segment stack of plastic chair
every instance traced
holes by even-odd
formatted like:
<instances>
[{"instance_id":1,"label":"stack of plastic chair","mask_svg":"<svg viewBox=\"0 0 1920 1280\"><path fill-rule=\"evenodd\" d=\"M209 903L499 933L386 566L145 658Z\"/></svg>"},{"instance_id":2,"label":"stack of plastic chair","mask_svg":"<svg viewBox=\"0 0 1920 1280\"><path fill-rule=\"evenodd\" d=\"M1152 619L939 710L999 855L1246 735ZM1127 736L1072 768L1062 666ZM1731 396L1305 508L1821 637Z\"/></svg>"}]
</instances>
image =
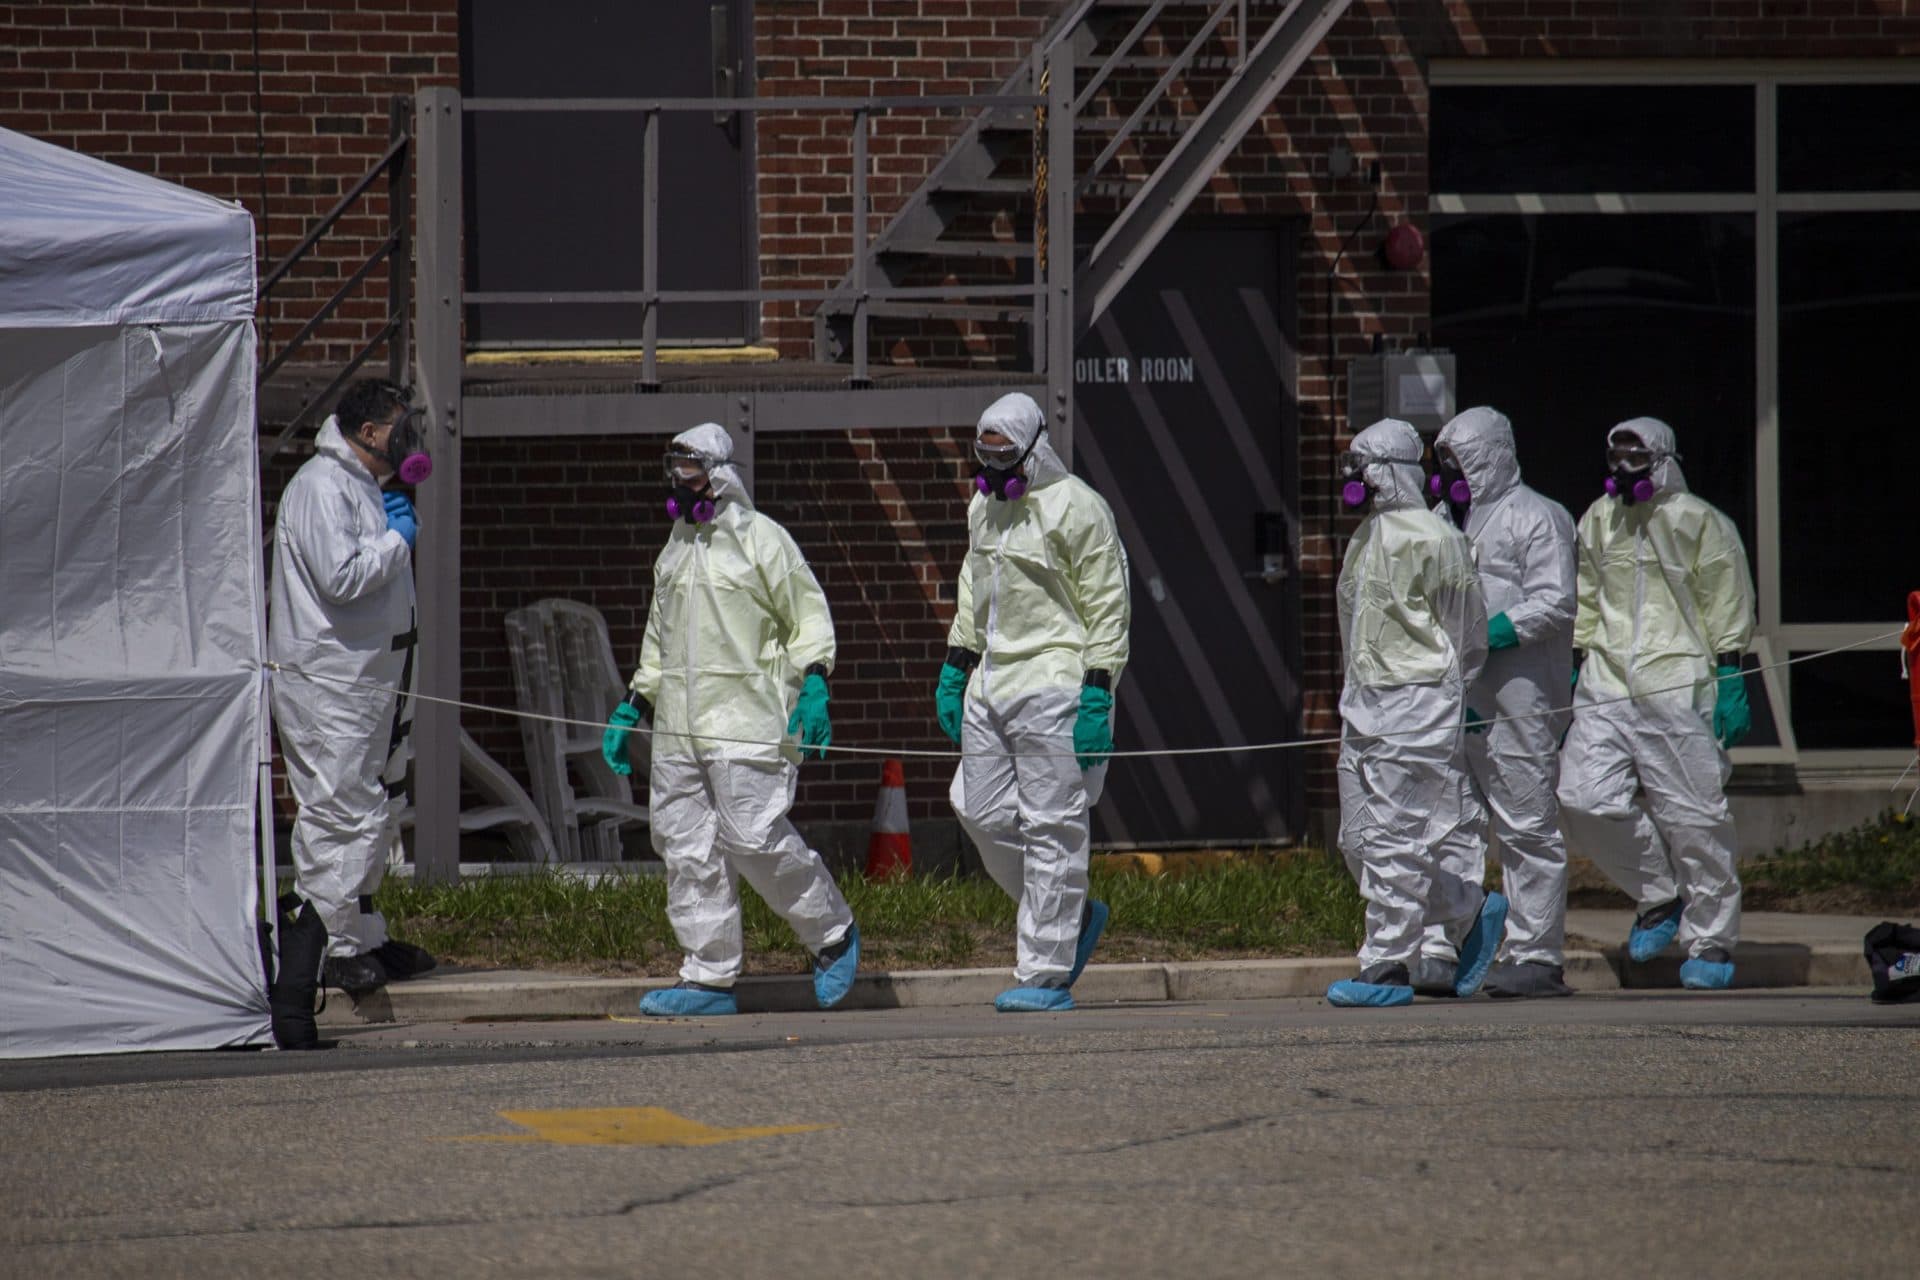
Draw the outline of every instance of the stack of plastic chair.
<instances>
[{"instance_id":1,"label":"stack of plastic chair","mask_svg":"<svg viewBox=\"0 0 1920 1280\"><path fill-rule=\"evenodd\" d=\"M547 719L522 718L520 724L536 801L544 815L562 861L620 861L622 826L649 821L646 806L635 803L630 782L607 767L599 752L605 718L624 693L603 620L595 609L571 601L547 599L511 612L505 621L519 709ZM648 758L644 735L632 735L629 753L638 777L644 777Z\"/></svg>"},{"instance_id":2,"label":"stack of plastic chair","mask_svg":"<svg viewBox=\"0 0 1920 1280\"><path fill-rule=\"evenodd\" d=\"M547 864L559 861L559 853L541 809L509 771L490 756L462 729L460 736L460 774L463 782L493 803L460 811L459 829L463 835L500 830L516 860ZM412 806L402 809L399 820L402 828L413 826L415 812Z\"/></svg>"}]
</instances>

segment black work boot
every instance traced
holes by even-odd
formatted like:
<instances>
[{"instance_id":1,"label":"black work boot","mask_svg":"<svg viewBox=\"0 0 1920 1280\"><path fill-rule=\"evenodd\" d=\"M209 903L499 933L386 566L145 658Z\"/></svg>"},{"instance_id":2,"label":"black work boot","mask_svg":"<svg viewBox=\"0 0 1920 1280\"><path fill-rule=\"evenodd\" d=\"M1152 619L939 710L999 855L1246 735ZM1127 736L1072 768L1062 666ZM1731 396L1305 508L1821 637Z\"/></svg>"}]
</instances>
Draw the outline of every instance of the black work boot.
<instances>
[{"instance_id":1,"label":"black work boot","mask_svg":"<svg viewBox=\"0 0 1920 1280\"><path fill-rule=\"evenodd\" d=\"M350 957L328 956L323 967L322 976L325 984L355 996L361 995L384 986L388 980L388 974L371 952Z\"/></svg>"},{"instance_id":2,"label":"black work boot","mask_svg":"<svg viewBox=\"0 0 1920 1280\"><path fill-rule=\"evenodd\" d=\"M390 938L369 953L392 980L405 980L414 978L431 971L437 967L437 959L422 947Z\"/></svg>"}]
</instances>

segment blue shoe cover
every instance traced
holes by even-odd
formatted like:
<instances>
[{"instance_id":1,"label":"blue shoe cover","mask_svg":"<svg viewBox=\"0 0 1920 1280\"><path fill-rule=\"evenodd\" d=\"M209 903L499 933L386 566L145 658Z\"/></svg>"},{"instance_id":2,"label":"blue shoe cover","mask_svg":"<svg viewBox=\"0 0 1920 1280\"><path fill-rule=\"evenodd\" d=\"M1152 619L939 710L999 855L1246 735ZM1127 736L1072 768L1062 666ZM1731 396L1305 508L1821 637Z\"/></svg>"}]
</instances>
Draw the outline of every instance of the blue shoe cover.
<instances>
[{"instance_id":1,"label":"blue shoe cover","mask_svg":"<svg viewBox=\"0 0 1920 1280\"><path fill-rule=\"evenodd\" d=\"M1357 979L1349 979L1333 982L1327 990L1325 998L1331 1006L1348 1008L1369 1007L1395 1007L1409 1005L1413 1002L1413 991L1410 985L1365 982Z\"/></svg>"},{"instance_id":2,"label":"blue shoe cover","mask_svg":"<svg viewBox=\"0 0 1920 1280\"><path fill-rule=\"evenodd\" d=\"M817 956L812 973L817 1004L822 1009L832 1008L846 998L854 983L860 950L860 938L857 924L851 925L844 940L847 944L844 951L835 959L823 965Z\"/></svg>"},{"instance_id":3,"label":"blue shoe cover","mask_svg":"<svg viewBox=\"0 0 1920 1280\"><path fill-rule=\"evenodd\" d=\"M1008 989L995 998L994 1007L998 1012L1047 1012L1072 1010L1075 1006L1070 993L1064 988L1022 986Z\"/></svg>"},{"instance_id":4,"label":"blue shoe cover","mask_svg":"<svg viewBox=\"0 0 1920 1280\"><path fill-rule=\"evenodd\" d=\"M1633 961L1643 963L1657 956L1675 941L1680 928L1680 918L1677 912L1670 917L1650 927L1642 928L1637 918L1630 932L1628 947L1629 956Z\"/></svg>"},{"instance_id":5,"label":"blue shoe cover","mask_svg":"<svg viewBox=\"0 0 1920 1280\"><path fill-rule=\"evenodd\" d=\"M1692 958L1683 963L1680 968L1681 983L1684 988L1695 990L1723 990L1730 987L1734 976L1734 965L1730 962L1718 962L1702 958Z\"/></svg>"},{"instance_id":6,"label":"blue shoe cover","mask_svg":"<svg viewBox=\"0 0 1920 1280\"><path fill-rule=\"evenodd\" d=\"M730 990L716 990L684 985L647 992L639 1002L640 1012L645 1015L659 1017L699 1017L737 1014L737 1001Z\"/></svg>"},{"instance_id":7,"label":"blue shoe cover","mask_svg":"<svg viewBox=\"0 0 1920 1280\"><path fill-rule=\"evenodd\" d=\"M1508 901L1499 892L1488 892L1474 924L1460 945L1455 987L1455 995L1463 998L1477 994L1493 962L1503 939L1508 909Z\"/></svg>"},{"instance_id":8,"label":"blue shoe cover","mask_svg":"<svg viewBox=\"0 0 1920 1280\"><path fill-rule=\"evenodd\" d=\"M1109 909L1105 903L1095 900L1089 900L1086 918L1076 947L1074 963L1067 980L1067 986L1071 987L1081 975L1103 932L1110 915Z\"/></svg>"}]
</instances>

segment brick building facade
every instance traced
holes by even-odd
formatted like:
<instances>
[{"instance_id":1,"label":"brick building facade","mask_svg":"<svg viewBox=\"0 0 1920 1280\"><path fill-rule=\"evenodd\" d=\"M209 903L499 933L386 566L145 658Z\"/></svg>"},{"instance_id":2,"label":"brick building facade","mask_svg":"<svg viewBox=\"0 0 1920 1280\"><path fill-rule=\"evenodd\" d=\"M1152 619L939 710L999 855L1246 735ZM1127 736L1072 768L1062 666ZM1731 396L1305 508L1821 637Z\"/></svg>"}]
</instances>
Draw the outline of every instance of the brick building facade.
<instances>
[{"instance_id":1,"label":"brick building facade","mask_svg":"<svg viewBox=\"0 0 1920 1280\"><path fill-rule=\"evenodd\" d=\"M1432 331L1430 264L1395 272L1372 253L1386 226L1429 222L1429 69L1479 60L1534 60L1549 80L1556 66L1637 60L1897 59L1920 50L1920 5L1907 0L1683 0L1359 0L1244 140L1193 214L1291 219L1306 232L1298 240L1299 573L1307 692L1301 730L1314 738L1337 731L1338 646L1331 596L1345 521L1333 499L1333 457L1345 428L1338 367L1378 342L1416 346ZM245 204L256 216L263 262L275 260L386 147L391 98L461 81L462 15L458 0L315 0L251 4L156 2L143 4L0 4L0 125ZM757 502L789 526L812 559L840 621L841 665L833 687L838 739L941 747L928 707L965 531L966 433L874 430L767 436L756 450ZM656 506L657 440L586 438L470 442L466 447L463 615L468 700L512 704L501 622L507 610L545 594L575 595L603 610L622 658L638 651L652 554L666 528ZM1063 5L1047 0L759 0L752 9L754 91L768 95L988 92L1014 71ZM832 284L847 270L849 144L814 118L761 114L754 139L759 279L766 288ZM261 329L270 350L381 238L385 204L378 194L310 264L276 289ZM952 118L906 115L877 122L871 146L876 227L946 148ZM809 768L795 815L804 822L863 822L872 808L872 765L858 759ZM324 332L318 360L339 360L382 316L381 274ZM789 359L809 355L813 328L804 304L766 304L759 337ZM876 341L877 358L978 363L996 354L983 342L917 343L911 334ZM907 772L915 818L945 817L944 768L921 763ZM468 716L467 728L518 770L518 736L508 723ZM1310 804L1331 804L1330 754L1320 753L1310 773ZM1341 143L1359 162L1354 176L1332 177L1327 157ZM1201 101L1220 73L1200 70L1175 95ZM268 475L269 503L286 468Z\"/></svg>"}]
</instances>

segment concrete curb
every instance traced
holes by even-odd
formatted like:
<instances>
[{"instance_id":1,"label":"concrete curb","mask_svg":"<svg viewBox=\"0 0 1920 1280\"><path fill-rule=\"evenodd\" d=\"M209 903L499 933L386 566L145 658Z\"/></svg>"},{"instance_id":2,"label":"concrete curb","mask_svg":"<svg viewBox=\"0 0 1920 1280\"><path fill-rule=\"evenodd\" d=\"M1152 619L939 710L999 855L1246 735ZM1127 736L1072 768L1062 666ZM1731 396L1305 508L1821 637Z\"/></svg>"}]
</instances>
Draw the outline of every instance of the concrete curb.
<instances>
[{"instance_id":1,"label":"concrete curb","mask_svg":"<svg viewBox=\"0 0 1920 1280\"><path fill-rule=\"evenodd\" d=\"M319 1023L336 1028L364 1024L638 1016L636 1006L644 992L673 984L662 978L595 978L535 973L449 974L396 984L354 1000L333 992ZM1074 990L1077 1001L1087 1004L1319 997L1330 983L1355 974L1351 957L1089 965ZM850 1009L930 1008L988 1004L1012 982L1005 968L862 973L843 1007ZM1861 950L1786 944L1741 944L1736 954L1736 988L1868 987L1872 979ZM1578 992L1678 987L1679 956L1664 956L1646 964L1629 964L1620 949L1569 951L1565 959L1566 982ZM812 1011L815 1007L810 977L794 975L742 978L735 990L745 1012Z\"/></svg>"}]
</instances>

